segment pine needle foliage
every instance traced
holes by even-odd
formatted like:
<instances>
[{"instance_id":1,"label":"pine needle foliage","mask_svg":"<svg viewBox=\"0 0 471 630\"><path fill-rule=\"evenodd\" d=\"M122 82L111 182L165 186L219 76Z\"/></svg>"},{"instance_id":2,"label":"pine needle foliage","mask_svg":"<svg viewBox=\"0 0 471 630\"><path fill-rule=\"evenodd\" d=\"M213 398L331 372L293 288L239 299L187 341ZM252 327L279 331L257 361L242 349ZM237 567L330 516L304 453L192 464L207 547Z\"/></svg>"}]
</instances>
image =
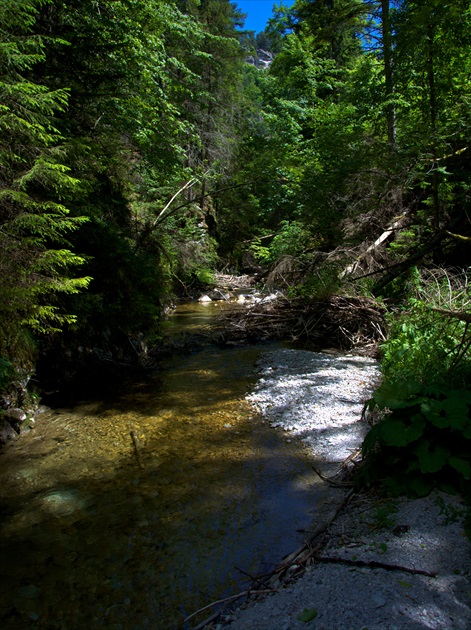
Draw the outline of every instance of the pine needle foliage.
<instances>
[{"instance_id":1,"label":"pine needle foliage","mask_svg":"<svg viewBox=\"0 0 471 630\"><path fill-rule=\"evenodd\" d=\"M34 34L33 28L38 10L47 4L46 0L16 2L7 0L0 5L0 265L1 290L0 311L0 355L15 368L22 369L31 363L33 348L27 330L42 334L58 331L65 324L72 324L75 320L73 315L61 312L56 301L56 295L64 293L76 293L88 285L89 277L75 278L72 271L84 262L83 258L70 250L67 237L85 221L83 217L71 217L62 200L80 189L81 182L70 174L69 168L61 162L60 144L62 139L55 126L55 116L66 108L68 96L66 89L52 90L31 78L33 68L45 58L45 41Z\"/></svg>"}]
</instances>

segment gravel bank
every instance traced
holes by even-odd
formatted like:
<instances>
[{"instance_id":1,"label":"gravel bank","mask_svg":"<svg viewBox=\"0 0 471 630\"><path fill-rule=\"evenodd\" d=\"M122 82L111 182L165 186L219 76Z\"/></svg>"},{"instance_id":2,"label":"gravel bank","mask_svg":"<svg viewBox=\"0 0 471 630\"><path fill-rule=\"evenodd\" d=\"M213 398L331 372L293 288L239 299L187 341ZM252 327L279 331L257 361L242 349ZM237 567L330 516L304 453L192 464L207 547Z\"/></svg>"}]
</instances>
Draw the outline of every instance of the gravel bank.
<instances>
[{"instance_id":1,"label":"gravel bank","mask_svg":"<svg viewBox=\"0 0 471 630\"><path fill-rule=\"evenodd\" d=\"M264 354L259 362L260 378L254 391L247 398L267 419L273 427L280 428L301 439L315 456L316 461L324 461L329 467L342 462L353 452L358 449L367 431L367 424L360 421L363 405L381 379L377 362L370 358L358 356L341 356L298 350L284 349Z\"/></svg>"},{"instance_id":2,"label":"gravel bank","mask_svg":"<svg viewBox=\"0 0 471 630\"><path fill-rule=\"evenodd\" d=\"M321 562L309 567L302 577L279 592L257 601L250 602L225 619L220 628L229 626L233 630L292 630L309 627L321 630L402 629L471 629L471 546L463 531L464 508L458 499L436 492L424 499L384 501L370 497L357 497L337 518L329 528L329 542L322 552L323 558L330 558L333 562ZM362 357L333 355L292 350L280 350L265 355L260 362L260 379L255 390L248 398L272 425L302 439L328 475L353 451L359 447L367 429L360 419L363 404L380 378L376 361ZM353 565L358 561L365 563L378 562L395 568L390 569ZM339 504L344 496L343 491L332 489L332 505ZM299 619L304 610L311 621ZM431 578L422 572L437 574Z\"/></svg>"}]
</instances>

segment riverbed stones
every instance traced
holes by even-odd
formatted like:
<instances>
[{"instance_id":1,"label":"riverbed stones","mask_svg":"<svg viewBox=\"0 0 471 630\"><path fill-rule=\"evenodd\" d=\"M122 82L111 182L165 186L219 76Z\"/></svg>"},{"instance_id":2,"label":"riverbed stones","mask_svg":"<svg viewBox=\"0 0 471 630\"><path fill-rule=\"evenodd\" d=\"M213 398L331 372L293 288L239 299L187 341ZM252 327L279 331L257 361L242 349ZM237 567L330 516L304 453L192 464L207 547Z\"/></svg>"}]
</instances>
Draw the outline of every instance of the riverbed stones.
<instances>
[{"instance_id":1,"label":"riverbed stones","mask_svg":"<svg viewBox=\"0 0 471 630\"><path fill-rule=\"evenodd\" d=\"M10 407L0 411L0 447L12 443L19 435L32 428L36 425L36 418L41 414L45 413L50 410L45 405L41 405L36 407L29 406L24 409L17 407Z\"/></svg>"},{"instance_id":2,"label":"riverbed stones","mask_svg":"<svg viewBox=\"0 0 471 630\"><path fill-rule=\"evenodd\" d=\"M0 419L0 446L7 445L16 439L20 433L21 427L27 419L27 415L21 408L11 407L2 412L2 415Z\"/></svg>"},{"instance_id":3,"label":"riverbed stones","mask_svg":"<svg viewBox=\"0 0 471 630\"><path fill-rule=\"evenodd\" d=\"M26 414L22 409L18 408L11 408L4 411L4 416L13 424L20 424L24 422L27 418Z\"/></svg>"},{"instance_id":4,"label":"riverbed stones","mask_svg":"<svg viewBox=\"0 0 471 630\"><path fill-rule=\"evenodd\" d=\"M228 301L234 296L230 293L221 289L216 288L210 292L202 295L198 298L198 302L203 303L209 303L215 301Z\"/></svg>"},{"instance_id":5,"label":"riverbed stones","mask_svg":"<svg viewBox=\"0 0 471 630\"><path fill-rule=\"evenodd\" d=\"M226 301L232 298L232 296L229 292L216 288L209 294L209 297L214 301L222 301L222 300Z\"/></svg>"}]
</instances>

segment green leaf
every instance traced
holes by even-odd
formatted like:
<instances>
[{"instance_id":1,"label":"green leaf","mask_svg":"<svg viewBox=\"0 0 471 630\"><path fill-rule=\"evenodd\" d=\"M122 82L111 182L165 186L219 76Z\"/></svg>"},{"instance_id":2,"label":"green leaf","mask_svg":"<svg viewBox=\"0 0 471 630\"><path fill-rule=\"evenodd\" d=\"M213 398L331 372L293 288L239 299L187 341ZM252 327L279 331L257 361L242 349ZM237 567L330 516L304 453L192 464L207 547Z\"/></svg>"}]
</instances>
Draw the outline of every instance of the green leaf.
<instances>
[{"instance_id":1,"label":"green leaf","mask_svg":"<svg viewBox=\"0 0 471 630\"><path fill-rule=\"evenodd\" d=\"M467 480L471 479L471 464L469 461L453 456L449 458L449 464L457 471Z\"/></svg>"},{"instance_id":2,"label":"green leaf","mask_svg":"<svg viewBox=\"0 0 471 630\"><path fill-rule=\"evenodd\" d=\"M430 477L425 477L424 475L420 475L408 479L404 486L411 493L416 496L421 497L428 495L432 490L434 486L433 481Z\"/></svg>"},{"instance_id":3,"label":"green leaf","mask_svg":"<svg viewBox=\"0 0 471 630\"><path fill-rule=\"evenodd\" d=\"M373 398L380 409L388 408L392 410L410 407L416 405L419 401L416 396L421 391L421 386L418 382L412 381L399 381L392 383L385 383L374 393Z\"/></svg>"},{"instance_id":4,"label":"green leaf","mask_svg":"<svg viewBox=\"0 0 471 630\"><path fill-rule=\"evenodd\" d=\"M303 609L303 611L297 615L296 619L303 622L308 622L316 618L318 614L318 613L317 609L313 608L311 609Z\"/></svg>"},{"instance_id":5,"label":"green leaf","mask_svg":"<svg viewBox=\"0 0 471 630\"><path fill-rule=\"evenodd\" d=\"M369 431L365 438L363 442L362 449L363 454L373 450L378 442L380 438L381 432L381 425L377 424Z\"/></svg>"},{"instance_id":6,"label":"green leaf","mask_svg":"<svg viewBox=\"0 0 471 630\"><path fill-rule=\"evenodd\" d=\"M393 417L385 419L381 424L381 435L384 441L387 445L401 447L409 444L420 438L425 427L425 419L419 414L414 414L408 425L408 418L398 420Z\"/></svg>"},{"instance_id":7,"label":"green leaf","mask_svg":"<svg viewBox=\"0 0 471 630\"><path fill-rule=\"evenodd\" d=\"M420 469L422 473L435 473L442 469L446 464L450 456L450 451L446 448L439 445L437 446L432 446L428 440L422 439L414 450L419 459Z\"/></svg>"},{"instance_id":8,"label":"green leaf","mask_svg":"<svg viewBox=\"0 0 471 630\"><path fill-rule=\"evenodd\" d=\"M467 422L468 416L468 405L466 399L466 392L458 391L450 391L447 398L441 401L430 399L424 400L421 405L421 411L430 422L439 428L453 428L459 430L463 430Z\"/></svg>"},{"instance_id":9,"label":"green leaf","mask_svg":"<svg viewBox=\"0 0 471 630\"><path fill-rule=\"evenodd\" d=\"M390 446L395 446L399 447L404 446L408 444L408 440L405 436L404 428L404 423L400 421L392 419L386 419L381 426L381 435L385 443Z\"/></svg>"}]
</instances>

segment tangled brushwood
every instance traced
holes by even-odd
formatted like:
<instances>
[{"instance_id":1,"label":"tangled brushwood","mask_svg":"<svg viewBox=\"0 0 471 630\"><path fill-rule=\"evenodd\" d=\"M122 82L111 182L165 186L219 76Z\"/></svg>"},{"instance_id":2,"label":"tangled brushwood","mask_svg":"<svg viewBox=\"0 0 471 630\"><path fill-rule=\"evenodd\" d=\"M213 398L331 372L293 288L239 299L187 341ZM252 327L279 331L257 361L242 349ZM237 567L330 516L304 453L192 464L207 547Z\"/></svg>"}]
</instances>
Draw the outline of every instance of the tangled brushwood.
<instances>
[{"instance_id":1,"label":"tangled brushwood","mask_svg":"<svg viewBox=\"0 0 471 630\"><path fill-rule=\"evenodd\" d=\"M384 318L385 309L373 299L365 297L353 297L333 296L327 299L286 298L282 297L272 301L258 303L248 309L243 306L226 311L219 320L219 328L224 340L253 341L276 339L290 340L310 349L333 348L349 351L353 350L372 355L376 354L379 344L385 339L386 327Z\"/></svg>"}]
</instances>

